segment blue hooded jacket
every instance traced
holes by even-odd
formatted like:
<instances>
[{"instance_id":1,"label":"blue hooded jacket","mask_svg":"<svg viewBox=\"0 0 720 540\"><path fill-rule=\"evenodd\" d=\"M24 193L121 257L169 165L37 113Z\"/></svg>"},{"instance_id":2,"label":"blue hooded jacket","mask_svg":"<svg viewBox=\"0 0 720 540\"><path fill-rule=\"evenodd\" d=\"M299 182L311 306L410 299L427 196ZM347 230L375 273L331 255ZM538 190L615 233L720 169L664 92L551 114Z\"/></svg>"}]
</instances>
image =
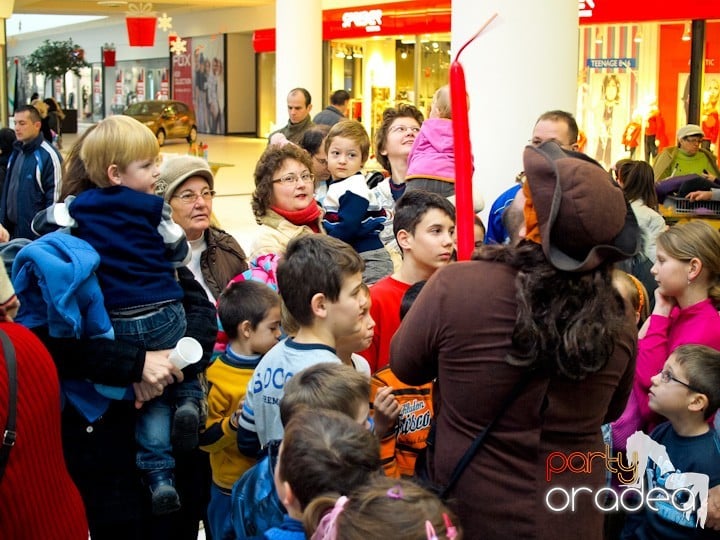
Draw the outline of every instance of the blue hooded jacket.
<instances>
[{"instance_id":1,"label":"blue hooded jacket","mask_svg":"<svg viewBox=\"0 0 720 540\"><path fill-rule=\"evenodd\" d=\"M80 339L82 337L114 339L114 334L110 319L105 309L103 296L94 272L98 267L100 259L98 253L86 242L60 230L46 235L28 244L18 252L13 263L12 280L21 305L16 318L17 322L29 328L46 326L51 337ZM110 400L98 392L91 382L78 380L62 380L63 395L92 423L107 410ZM124 393L126 389L119 389L117 393Z\"/></svg>"}]
</instances>

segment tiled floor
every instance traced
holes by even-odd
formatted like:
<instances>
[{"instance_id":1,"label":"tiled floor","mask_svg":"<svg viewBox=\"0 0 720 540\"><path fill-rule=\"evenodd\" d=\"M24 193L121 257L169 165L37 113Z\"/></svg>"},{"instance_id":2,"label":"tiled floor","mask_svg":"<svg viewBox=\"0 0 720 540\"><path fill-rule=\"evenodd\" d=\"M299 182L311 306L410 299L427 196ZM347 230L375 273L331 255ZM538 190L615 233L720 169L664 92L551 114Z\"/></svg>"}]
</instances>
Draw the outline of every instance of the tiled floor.
<instances>
[{"instance_id":1,"label":"tiled floor","mask_svg":"<svg viewBox=\"0 0 720 540\"><path fill-rule=\"evenodd\" d=\"M221 163L231 165L220 167L215 179L215 188L217 195L213 203L213 211L222 228L234 236L244 249L248 249L256 225L250 204L250 197L254 187L253 173L257 160L267 145L267 141L263 139L240 137L205 135L200 134L199 140L208 144L208 158L211 163ZM170 140L161 149L162 154L185 154L189 145L183 140ZM64 152L67 151L79 136L75 134L63 134ZM78 131L82 132L85 126L81 124Z\"/></svg>"}]
</instances>

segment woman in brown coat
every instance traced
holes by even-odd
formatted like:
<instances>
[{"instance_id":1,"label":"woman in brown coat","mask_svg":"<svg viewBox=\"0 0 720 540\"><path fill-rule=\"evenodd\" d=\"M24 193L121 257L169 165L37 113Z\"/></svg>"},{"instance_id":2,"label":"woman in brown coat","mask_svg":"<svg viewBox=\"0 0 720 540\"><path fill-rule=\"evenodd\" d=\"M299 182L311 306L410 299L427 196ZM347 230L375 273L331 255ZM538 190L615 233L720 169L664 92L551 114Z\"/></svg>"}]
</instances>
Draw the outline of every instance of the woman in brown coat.
<instances>
[{"instance_id":1,"label":"woman in brown coat","mask_svg":"<svg viewBox=\"0 0 720 540\"><path fill-rule=\"evenodd\" d=\"M418 385L437 378L439 388L435 446L430 458L435 483L446 486L453 469L479 432L498 416L498 420L448 496L469 538L602 539L604 513L595 507L594 493L605 484L605 461L596 457L585 472L569 472L567 456L572 453L605 452L600 426L621 414L631 387L636 346L636 331L611 283L612 262L632 255L637 250L638 226L621 190L598 164L575 152L566 152L553 142L525 149L524 162L527 179L511 210L525 216L518 246L498 246L481 251L473 261L451 265L436 272L424 288L392 340L390 362L392 370L405 384ZM518 397L503 411L503 403L527 372L531 375ZM574 508L563 508L573 487L587 487L593 492L576 495ZM576 454L571 466L577 469L584 463Z\"/></svg>"}]
</instances>

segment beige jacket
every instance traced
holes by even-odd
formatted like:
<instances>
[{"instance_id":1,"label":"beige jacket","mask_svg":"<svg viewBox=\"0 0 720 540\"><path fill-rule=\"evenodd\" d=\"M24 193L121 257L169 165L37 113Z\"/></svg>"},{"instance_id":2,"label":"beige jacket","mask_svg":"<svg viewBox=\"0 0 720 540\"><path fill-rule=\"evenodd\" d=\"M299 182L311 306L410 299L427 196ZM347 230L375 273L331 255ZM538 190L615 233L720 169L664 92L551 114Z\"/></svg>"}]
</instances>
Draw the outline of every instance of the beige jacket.
<instances>
[{"instance_id":1,"label":"beige jacket","mask_svg":"<svg viewBox=\"0 0 720 540\"><path fill-rule=\"evenodd\" d=\"M250 259L253 260L259 256L272 253L277 254L283 254L290 240L298 236L315 233L312 229L305 225L299 226L290 222L272 210L268 209L266 213L260 220L260 226L256 234L250 249ZM318 224L323 235L325 232L322 226L322 217L318 217Z\"/></svg>"}]
</instances>

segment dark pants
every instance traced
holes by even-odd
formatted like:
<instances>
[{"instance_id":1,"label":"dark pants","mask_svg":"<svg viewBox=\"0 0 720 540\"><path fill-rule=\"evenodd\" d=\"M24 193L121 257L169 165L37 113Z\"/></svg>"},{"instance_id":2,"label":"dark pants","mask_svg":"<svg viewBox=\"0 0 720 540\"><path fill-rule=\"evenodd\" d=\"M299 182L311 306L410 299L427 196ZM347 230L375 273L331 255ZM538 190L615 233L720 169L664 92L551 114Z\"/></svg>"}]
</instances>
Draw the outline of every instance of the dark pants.
<instances>
[{"instance_id":1,"label":"dark pants","mask_svg":"<svg viewBox=\"0 0 720 540\"><path fill-rule=\"evenodd\" d=\"M211 477L208 454L199 450L176 455L176 485L182 506L180 511L164 516L152 516L149 490L143 485L135 461L137 449L135 438L136 411L132 402L114 401L106 413L91 425L68 403L63 410L63 443L68 469L82 496L86 509L92 540L197 540L198 522L205 519L211 483Z\"/></svg>"}]
</instances>

